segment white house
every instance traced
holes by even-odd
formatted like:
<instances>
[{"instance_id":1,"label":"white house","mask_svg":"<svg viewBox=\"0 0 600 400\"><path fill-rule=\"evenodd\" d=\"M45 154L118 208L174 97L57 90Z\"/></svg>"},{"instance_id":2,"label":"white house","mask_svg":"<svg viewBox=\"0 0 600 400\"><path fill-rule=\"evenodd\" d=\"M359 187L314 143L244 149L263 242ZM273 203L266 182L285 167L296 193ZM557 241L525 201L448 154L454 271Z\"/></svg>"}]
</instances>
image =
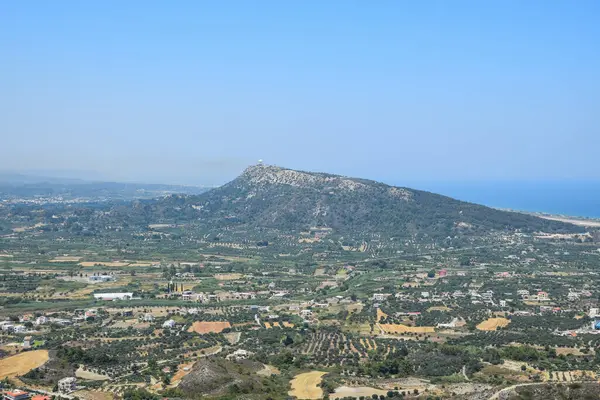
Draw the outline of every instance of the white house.
<instances>
[{"instance_id":1,"label":"white house","mask_svg":"<svg viewBox=\"0 0 600 400\"><path fill-rule=\"evenodd\" d=\"M2 331L6 332L10 332L14 330L14 324L10 321L3 321L1 322L0 323L0 327Z\"/></svg>"},{"instance_id":2,"label":"white house","mask_svg":"<svg viewBox=\"0 0 600 400\"><path fill-rule=\"evenodd\" d=\"M166 321L162 324L163 329L164 328L171 328L175 327L176 323L174 320L171 319Z\"/></svg>"},{"instance_id":3,"label":"white house","mask_svg":"<svg viewBox=\"0 0 600 400\"><path fill-rule=\"evenodd\" d=\"M145 322L153 322L154 320L154 316L150 313L146 313L145 315L144 313L143 320Z\"/></svg>"},{"instance_id":4,"label":"white house","mask_svg":"<svg viewBox=\"0 0 600 400\"><path fill-rule=\"evenodd\" d=\"M239 349L234 352L233 353L226 356L227 359L242 360L247 359L248 357L251 353L247 351L242 349Z\"/></svg>"},{"instance_id":5,"label":"white house","mask_svg":"<svg viewBox=\"0 0 600 400\"><path fill-rule=\"evenodd\" d=\"M373 296L373 301L380 301L378 302L384 301L388 298L387 297L391 296L391 294L378 293L374 293Z\"/></svg>"},{"instance_id":6,"label":"white house","mask_svg":"<svg viewBox=\"0 0 600 400\"><path fill-rule=\"evenodd\" d=\"M568 296L568 300L571 301L578 300L580 296L579 293L575 292L569 292L567 298Z\"/></svg>"}]
</instances>

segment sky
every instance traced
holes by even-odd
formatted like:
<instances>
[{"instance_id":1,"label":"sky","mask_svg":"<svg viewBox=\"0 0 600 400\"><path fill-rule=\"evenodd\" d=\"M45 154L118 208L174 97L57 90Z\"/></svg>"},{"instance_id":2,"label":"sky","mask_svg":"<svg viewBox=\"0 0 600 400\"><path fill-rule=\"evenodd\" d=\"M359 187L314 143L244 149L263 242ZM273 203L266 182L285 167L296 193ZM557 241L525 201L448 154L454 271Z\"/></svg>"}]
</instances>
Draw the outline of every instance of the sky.
<instances>
[{"instance_id":1,"label":"sky","mask_svg":"<svg viewBox=\"0 0 600 400\"><path fill-rule=\"evenodd\" d=\"M215 185L231 179L257 160L290 168L344 174L395 183L536 180L600 180L600 2L595 0L385 1L183 1L0 1L0 171L63 171L110 180Z\"/></svg>"}]
</instances>

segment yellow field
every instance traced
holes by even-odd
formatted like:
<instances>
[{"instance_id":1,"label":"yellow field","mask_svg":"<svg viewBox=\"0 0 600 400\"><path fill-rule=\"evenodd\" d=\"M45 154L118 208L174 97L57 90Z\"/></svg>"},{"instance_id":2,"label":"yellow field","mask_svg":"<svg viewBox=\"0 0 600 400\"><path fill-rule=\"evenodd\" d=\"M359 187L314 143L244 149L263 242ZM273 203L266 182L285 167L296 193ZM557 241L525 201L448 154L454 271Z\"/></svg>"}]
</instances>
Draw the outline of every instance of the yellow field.
<instances>
[{"instance_id":1,"label":"yellow field","mask_svg":"<svg viewBox=\"0 0 600 400\"><path fill-rule=\"evenodd\" d=\"M113 397L112 393L108 392L85 390L80 390L73 393L71 394L81 399L88 400L111 400L114 398Z\"/></svg>"},{"instance_id":2,"label":"yellow field","mask_svg":"<svg viewBox=\"0 0 600 400\"><path fill-rule=\"evenodd\" d=\"M322 382L322 377L328 373L319 371L311 371L313 372L303 373L295 376L291 382L291 390L287 393L291 396L294 396L301 400L310 399L308 400L317 399L323 399L323 392L321 388L316 386Z\"/></svg>"},{"instance_id":3,"label":"yellow field","mask_svg":"<svg viewBox=\"0 0 600 400\"><path fill-rule=\"evenodd\" d=\"M230 328L231 324L227 321L223 322L217 322L197 321L192 324L188 330L188 332L195 332L200 334L211 333L218 333L222 332L226 328Z\"/></svg>"},{"instance_id":4,"label":"yellow field","mask_svg":"<svg viewBox=\"0 0 600 400\"><path fill-rule=\"evenodd\" d=\"M264 323L266 329L270 329L272 328L271 323L267 322Z\"/></svg>"},{"instance_id":5,"label":"yellow field","mask_svg":"<svg viewBox=\"0 0 600 400\"><path fill-rule=\"evenodd\" d=\"M129 265L129 263L125 262L112 262L92 261L89 261L85 262L80 262L79 265L83 267L93 267L97 265L99 266L112 267L124 267Z\"/></svg>"},{"instance_id":6,"label":"yellow field","mask_svg":"<svg viewBox=\"0 0 600 400\"><path fill-rule=\"evenodd\" d=\"M318 238L302 238L297 241L300 243L313 243L318 242L321 240Z\"/></svg>"},{"instance_id":7,"label":"yellow field","mask_svg":"<svg viewBox=\"0 0 600 400\"><path fill-rule=\"evenodd\" d=\"M238 273L232 273L228 274L215 274L214 277L215 279L220 280L237 280L242 278L243 276L242 274Z\"/></svg>"},{"instance_id":8,"label":"yellow field","mask_svg":"<svg viewBox=\"0 0 600 400\"><path fill-rule=\"evenodd\" d=\"M436 311L451 311L451 308L444 306L435 306L427 309L427 312Z\"/></svg>"},{"instance_id":9,"label":"yellow field","mask_svg":"<svg viewBox=\"0 0 600 400\"><path fill-rule=\"evenodd\" d=\"M386 390L377 389L369 387L356 387L342 386L337 388L336 388L334 393L330 394L330 399L337 399L350 397L353 398L366 397L370 399L373 394L386 396L387 392Z\"/></svg>"},{"instance_id":10,"label":"yellow field","mask_svg":"<svg viewBox=\"0 0 600 400\"><path fill-rule=\"evenodd\" d=\"M505 318L490 318L482 322L476 327L478 330L485 331L494 331L499 327L503 327L507 326L510 322L511 321Z\"/></svg>"},{"instance_id":11,"label":"yellow field","mask_svg":"<svg viewBox=\"0 0 600 400\"><path fill-rule=\"evenodd\" d=\"M49 358L47 350L35 350L21 353L13 356L2 359L0 359L0 379L3 379L7 377L13 377L25 374L31 370L39 367L48 361Z\"/></svg>"},{"instance_id":12,"label":"yellow field","mask_svg":"<svg viewBox=\"0 0 600 400\"><path fill-rule=\"evenodd\" d=\"M280 322L274 322L272 323L273 327L277 327L279 328L281 327L279 323Z\"/></svg>"},{"instance_id":13,"label":"yellow field","mask_svg":"<svg viewBox=\"0 0 600 400\"><path fill-rule=\"evenodd\" d=\"M565 348L557 347L555 348L557 355L569 355L582 356L586 354L582 352L581 351L581 350L577 348Z\"/></svg>"},{"instance_id":14,"label":"yellow field","mask_svg":"<svg viewBox=\"0 0 600 400\"><path fill-rule=\"evenodd\" d=\"M70 256L58 256L53 259L52 259L48 261L54 263L65 262L78 262L81 258L82 257Z\"/></svg>"},{"instance_id":15,"label":"yellow field","mask_svg":"<svg viewBox=\"0 0 600 400\"><path fill-rule=\"evenodd\" d=\"M423 327L413 327L401 324L378 324L383 331L387 334L410 333L435 333L435 327L421 326Z\"/></svg>"},{"instance_id":16,"label":"yellow field","mask_svg":"<svg viewBox=\"0 0 600 400\"><path fill-rule=\"evenodd\" d=\"M284 321L283 324L284 327L293 328L294 326L294 324L287 321Z\"/></svg>"},{"instance_id":17,"label":"yellow field","mask_svg":"<svg viewBox=\"0 0 600 400\"><path fill-rule=\"evenodd\" d=\"M384 319L388 317L389 316L385 313L379 308L377 308L377 317L376 319L378 323L381 319Z\"/></svg>"}]
</instances>

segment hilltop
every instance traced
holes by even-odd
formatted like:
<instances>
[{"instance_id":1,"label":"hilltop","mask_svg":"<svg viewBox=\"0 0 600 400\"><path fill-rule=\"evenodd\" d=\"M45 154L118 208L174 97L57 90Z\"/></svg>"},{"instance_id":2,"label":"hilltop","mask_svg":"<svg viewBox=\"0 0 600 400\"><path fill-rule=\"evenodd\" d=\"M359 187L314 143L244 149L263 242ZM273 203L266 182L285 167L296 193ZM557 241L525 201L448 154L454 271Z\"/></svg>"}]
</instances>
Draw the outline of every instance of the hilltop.
<instances>
[{"instance_id":1,"label":"hilltop","mask_svg":"<svg viewBox=\"0 0 600 400\"><path fill-rule=\"evenodd\" d=\"M152 213L145 216L155 221L169 219L186 220L195 219L214 227L237 225L253 228L267 228L285 231L297 231L314 227L326 227L341 233L379 234L397 237L417 237L421 236L442 237L460 234L484 234L492 231L555 232L581 232L583 228L558 221L553 221L519 213L503 211L461 201L433 193L401 187L397 187L369 180L322 173L298 171L280 167L259 164L247 168L239 177L220 187L199 195L186 196L176 195L167 197L152 207Z\"/></svg>"}]
</instances>

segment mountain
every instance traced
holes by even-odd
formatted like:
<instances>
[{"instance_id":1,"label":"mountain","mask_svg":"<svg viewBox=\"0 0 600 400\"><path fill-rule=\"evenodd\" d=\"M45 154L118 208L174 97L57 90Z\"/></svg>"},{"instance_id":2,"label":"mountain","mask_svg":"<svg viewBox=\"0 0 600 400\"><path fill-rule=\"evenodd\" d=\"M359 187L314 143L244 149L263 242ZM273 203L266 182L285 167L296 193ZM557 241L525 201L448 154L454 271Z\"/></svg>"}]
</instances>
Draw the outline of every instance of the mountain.
<instances>
[{"instance_id":1,"label":"mountain","mask_svg":"<svg viewBox=\"0 0 600 400\"><path fill-rule=\"evenodd\" d=\"M196 196L169 196L158 203L147 217L165 220L198 220L205 224L218 227L236 225L252 228L270 228L285 231L297 231L313 227L327 227L344 234L378 234L397 237L416 237L420 236L441 237L459 234L484 234L492 231L555 232L582 232L583 228L562 222L545 220L534 216L498 210L483 206L460 201L441 195L407 188L390 186L379 182L322 173L306 172L259 164L248 168L236 179L220 187Z\"/></svg>"}]
</instances>

